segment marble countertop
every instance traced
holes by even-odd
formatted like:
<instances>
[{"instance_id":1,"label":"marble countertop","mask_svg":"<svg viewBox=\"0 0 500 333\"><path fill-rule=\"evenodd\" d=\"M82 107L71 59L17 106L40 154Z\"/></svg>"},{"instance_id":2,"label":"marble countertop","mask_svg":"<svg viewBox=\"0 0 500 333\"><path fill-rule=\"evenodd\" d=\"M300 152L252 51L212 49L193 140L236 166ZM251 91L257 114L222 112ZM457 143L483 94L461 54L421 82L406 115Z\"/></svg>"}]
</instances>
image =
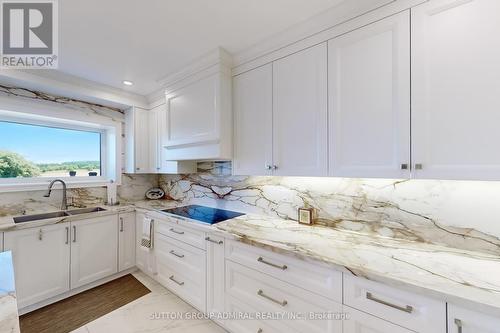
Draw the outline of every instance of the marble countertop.
<instances>
[{"instance_id":1,"label":"marble countertop","mask_svg":"<svg viewBox=\"0 0 500 333\"><path fill-rule=\"evenodd\" d=\"M295 221L259 216L247 215L216 224L217 229L230 234L245 243L298 257L305 260L311 259L325 263L344 272L417 293L426 295L494 315L500 316L500 257L482 253L456 249L419 242L380 237L326 227L301 225Z\"/></svg>"},{"instance_id":2,"label":"marble countertop","mask_svg":"<svg viewBox=\"0 0 500 333\"><path fill-rule=\"evenodd\" d=\"M15 223L13 219L15 216L10 215L0 216L0 232L5 231L11 231L44 226L54 224L63 223L90 218L101 216L111 215L135 211L137 208L141 209L158 211L158 210L176 207L178 203L174 201L158 200L140 200L142 201L128 202L122 202L121 204L112 206L104 205L96 205L96 207L101 207L105 209L105 211L97 212L46 219L19 223ZM33 211L27 212L27 215L40 214L55 211L52 207L50 210ZM77 208L70 208L69 211L73 209L79 209Z\"/></svg>"},{"instance_id":3,"label":"marble countertop","mask_svg":"<svg viewBox=\"0 0 500 333\"><path fill-rule=\"evenodd\" d=\"M305 260L319 261L341 271L403 289L437 298L449 302L500 316L500 256L458 249L414 241L383 237L317 225L313 226L301 225L294 221L257 215L246 215L216 224L208 229L216 231L228 237L232 237L248 244L295 256ZM130 212L140 210L158 212L163 209L179 206L179 202L163 200L143 200L131 202L124 202L116 206L99 205L107 210L102 212L15 224L12 216L0 217L0 231L8 231L66 222L98 216ZM34 214L43 212L28 212Z\"/></svg>"},{"instance_id":4,"label":"marble countertop","mask_svg":"<svg viewBox=\"0 0 500 333\"><path fill-rule=\"evenodd\" d=\"M0 252L0 332L10 332L15 333L20 332L18 316L17 303L15 289L14 274L13 270L12 255L10 251L5 252Z\"/></svg>"}]
</instances>

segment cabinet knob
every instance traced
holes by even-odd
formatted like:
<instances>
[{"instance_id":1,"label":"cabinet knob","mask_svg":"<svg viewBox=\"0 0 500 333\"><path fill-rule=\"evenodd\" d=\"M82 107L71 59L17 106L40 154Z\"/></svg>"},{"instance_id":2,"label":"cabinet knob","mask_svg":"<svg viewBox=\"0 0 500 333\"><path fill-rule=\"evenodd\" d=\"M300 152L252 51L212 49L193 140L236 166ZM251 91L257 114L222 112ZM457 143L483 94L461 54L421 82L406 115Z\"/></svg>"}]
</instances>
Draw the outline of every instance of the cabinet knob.
<instances>
[{"instance_id":1,"label":"cabinet knob","mask_svg":"<svg viewBox=\"0 0 500 333\"><path fill-rule=\"evenodd\" d=\"M405 164L401 164L401 169L404 170L408 170L408 164L404 163Z\"/></svg>"},{"instance_id":2,"label":"cabinet knob","mask_svg":"<svg viewBox=\"0 0 500 333\"><path fill-rule=\"evenodd\" d=\"M418 170L422 170L423 168L423 164L418 163L416 164L415 165L415 169Z\"/></svg>"},{"instance_id":3,"label":"cabinet knob","mask_svg":"<svg viewBox=\"0 0 500 333\"><path fill-rule=\"evenodd\" d=\"M136 171L139 171L141 169L138 167L137 166Z\"/></svg>"},{"instance_id":4,"label":"cabinet knob","mask_svg":"<svg viewBox=\"0 0 500 333\"><path fill-rule=\"evenodd\" d=\"M267 164L266 163L265 167L267 170L271 170L272 168L272 166Z\"/></svg>"},{"instance_id":5,"label":"cabinet knob","mask_svg":"<svg viewBox=\"0 0 500 333\"><path fill-rule=\"evenodd\" d=\"M273 165L272 168L272 170L277 170L278 168L278 166L277 165Z\"/></svg>"}]
</instances>

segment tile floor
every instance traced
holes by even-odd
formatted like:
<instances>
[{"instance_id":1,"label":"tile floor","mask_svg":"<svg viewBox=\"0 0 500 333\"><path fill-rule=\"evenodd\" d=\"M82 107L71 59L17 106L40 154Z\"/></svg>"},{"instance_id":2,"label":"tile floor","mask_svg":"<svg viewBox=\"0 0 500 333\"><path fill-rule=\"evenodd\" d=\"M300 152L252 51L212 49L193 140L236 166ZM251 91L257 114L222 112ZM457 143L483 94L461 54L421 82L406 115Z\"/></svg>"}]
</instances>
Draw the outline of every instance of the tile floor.
<instances>
[{"instance_id":1,"label":"tile floor","mask_svg":"<svg viewBox=\"0 0 500 333\"><path fill-rule=\"evenodd\" d=\"M166 289L158 283L150 278L142 272L137 272L132 274L152 292L110 313L75 330L71 333L112 333L116 332L125 333L155 333L159 332L178 333L226 333L226 331L211 321L207 320L171 320L162 318L156 319L151 319L156 313L171 312L193 312L197 310Z\"/></svg>"}]
</instances>

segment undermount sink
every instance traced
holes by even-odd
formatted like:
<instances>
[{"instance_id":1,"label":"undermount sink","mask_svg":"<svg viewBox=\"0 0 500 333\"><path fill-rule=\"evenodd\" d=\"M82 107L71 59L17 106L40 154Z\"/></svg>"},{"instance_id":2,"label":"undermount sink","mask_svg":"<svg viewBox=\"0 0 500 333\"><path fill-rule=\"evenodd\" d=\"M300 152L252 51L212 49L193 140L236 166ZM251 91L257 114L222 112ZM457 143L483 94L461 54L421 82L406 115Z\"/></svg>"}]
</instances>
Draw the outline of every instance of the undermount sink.
<instances>
[{"instance_id":1,"label":"undermount sink","mask_svg":"<svg viewBox=\"0 0 500 333\"><path fill-rule=\"evenodd\" d=\"M70 215L77 215L82 214L93 213L97 212L106 211L106 209L99 207L90 207L92 208L87 208L77 209L68 211L66 212Z\"/></svg>"},{"instance_id":2,"label":"undermount sink","mask_svg":"<svg viewBox=\"0 0 500 333\"><path fill-rule=\"evenodd\" d=\"M27 222L40 220L67 216L71 215L64 211L58 211L56 212L45 213L41 214L29 215L15 217L13 218L15 223L18 223Z\"/></svg>"},{"instance_id":3,"label":"undermount sink","mask_svg":"<svg viewBox=\"0 0 500 333\"><path fill-rule=\"evenodd\" d=\"M28 222L47 219L70 216L75 215L85 214L106 211L106 209L99 207L93 207L89 208L78 209L67 211L59 211L47 213L38 214L30 215L26 215L15 217L13 219L15 223L19 223Z\"/></svg>"}]
</instances>

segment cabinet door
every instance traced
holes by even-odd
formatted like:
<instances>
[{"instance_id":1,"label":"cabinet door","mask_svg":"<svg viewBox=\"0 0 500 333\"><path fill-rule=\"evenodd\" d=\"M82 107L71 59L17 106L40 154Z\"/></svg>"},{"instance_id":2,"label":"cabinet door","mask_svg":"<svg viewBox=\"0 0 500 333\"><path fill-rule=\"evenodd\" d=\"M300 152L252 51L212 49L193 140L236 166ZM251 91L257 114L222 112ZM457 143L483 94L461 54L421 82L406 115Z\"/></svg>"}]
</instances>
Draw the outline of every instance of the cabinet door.
<instances>
[{"instance_id":1,"label":"cabinet door","mask_svg":"<svg viewBox=\"0 0 500 333\"><path fill-rule=\"evenodd\" d=\"M220 138L220 108L218 97L220 94L220 80L218 75L212 75L171 92L166 93L166 103L168 124L166 130L167 136L166 147L173 148L185 145L201 144L218 142Z\"/></svg>"},{"instance_id":2,"label":"cabinet door","mask_svg":"<svg viewBox=\"0 0 500 333\"><path fill-rule=\"evenodd\" d=\"M225 261L224 238L210 234L206 237L207 245L207 313L218 313L222 314L225 310L225 294L224 290L225 286ZM215 321L221 323L223 322L216 318Z\"/></svg>"},{"instance_id":3,"label":"cabinet door","mask_svg":"<svg viewBox=\"0 0 500 333\"><path fill-rule=\"evenodd\" d=\"M391 323L370 315L353 309L348 307L344 307L344 312L347 317L343 323L343 333L412 333L414 332Z\"/></svg>"},{"instance_id":4,"label":"cabinet door","mask_svg":"<svg viewBox=\"0 0 500 333\"><path fill-rule=\"evenodd\" d=\"M118 238L119 258L119 272L124 270L135 266L136 254L135 252L136 248L136 230L135 213L129 213L125 214L119 214L119 234Z\"/></svg>"},{"instance_id":5,"label":"cabinet door","mask_svg":"<svg viewBox=\"0 0 500 333\"><path fill-rule=\"evenodd\" d=\"M412 157L416 169L414 175L418 178L500 180L500 153L498 146L500 135L498 128L500 121L500 101L498 97L500 93L500 37L500 21L497 16L500 11L500 1L494 0L438 0L428 2L412 9Z\"/></svg>"},{"instance_id":6,"label":"cabinet door","mask_svg":"<svg viewBox=\"0 0 500 333\"><path fill-rule=\"evenodd\" d=\"M233 166L235 175L271 175L272 157L272 89L272 63L239 75L233 78L233 107L235 120L234 129L235 144L234 151L234 159Z\"/></svg>"},{"instance_id":7,"label":"cabinet door","mask_svg":"<svg viewBox=\"0 0 500 333\"><path fill-rule=\"evenodd\" d=\"M328 141L327 132L327 44L323 43L279 60L273 63L273 157L275 168L274 174L282 176L327 176L327 158L328 154L327 145Z\"/></svg>"},{"instance_id":8,"label":"cabinet door","mask_svg":"<svg viewBox=\"0 0 500 333\"><path fill-rule=\"evenodd\" d=\"M143 222L146 217L145 213L136 212L136 237L135 241L136 247L136 266L142 271L150 276L154 275L156 272L156 266L155 259L154 250L143 247L141 244L143 228ZM153 229L156 227L153 220ZM153 238L153 247L155 241Z\"/></svg>"},{"instance_id":9,"label":"cabinet door","mask_svg":"<svg viewBox=\"0 0 500 333\"><path fill-rule=\"evenodd\" d=\"M76 288L106 277L116 273L118 269L118 241L117 228L118 230L117 215L96 218L77 221L71 223L71 288Z\"/></svg>"},{"instance_id":10,"label":"cabinet door","mask_svg":"<svg viewBox=\"0 0 500 333\"><path fill-rule=\"evenodd\" d=\"M355 177L409 178L410 174L410 23L409 10L364 27L332 40L328 43L329 65L329 138L330 176Z\"/></svg>"},{"instance_id":11,"label":"cabinet door","mask_svg":"<svg viewBox=\"0 0 500 333\"><path fill-rule=\"evenodd\" d=\"M498 333L500 326L500 318L489 316L455 306L452 304L448 304L448 333Z\"/></svg>"},{"instance_id":12,"label":"cabinet door","mask_svg":"<svg viewBox=\"0 0 500 333\"><path fill-rule=\"evenodd\" d=\"M135 173L150 173L150 136L149 132L150 132L149 126L150 122L150 111L145 110L137 108L135 108L134 113L134 125L135 131L134 135L135 169Z\"/></svg>"},{"instance_id":13,"label":"cabinet door","mask_svg":"<svg viewBox=\"0 0 500 333\"><path fill-rule=\"evenodd\" d=\"M34 304L62 293L69 291L70 285L70 264L69 223L36 228L25 229L5 233L5 250L10 250L13 254L17 299L19 308Z\"/></svg>"},{"instance_id":14,"label":"cabinet door","mask_svg":"<svg viewBox=\"0 0 500 333\"><path fill-rule=\"evenodd\" d=\"M149 169L151 173L159 173L161 170L161 161L160 146L161 148L160 139L160 129L159 125L161 121L161 112L165 105L161 105L149 111L149 130L148 134L149 141L148 145L149 149Z\"/></svg>"}]
</instances>

